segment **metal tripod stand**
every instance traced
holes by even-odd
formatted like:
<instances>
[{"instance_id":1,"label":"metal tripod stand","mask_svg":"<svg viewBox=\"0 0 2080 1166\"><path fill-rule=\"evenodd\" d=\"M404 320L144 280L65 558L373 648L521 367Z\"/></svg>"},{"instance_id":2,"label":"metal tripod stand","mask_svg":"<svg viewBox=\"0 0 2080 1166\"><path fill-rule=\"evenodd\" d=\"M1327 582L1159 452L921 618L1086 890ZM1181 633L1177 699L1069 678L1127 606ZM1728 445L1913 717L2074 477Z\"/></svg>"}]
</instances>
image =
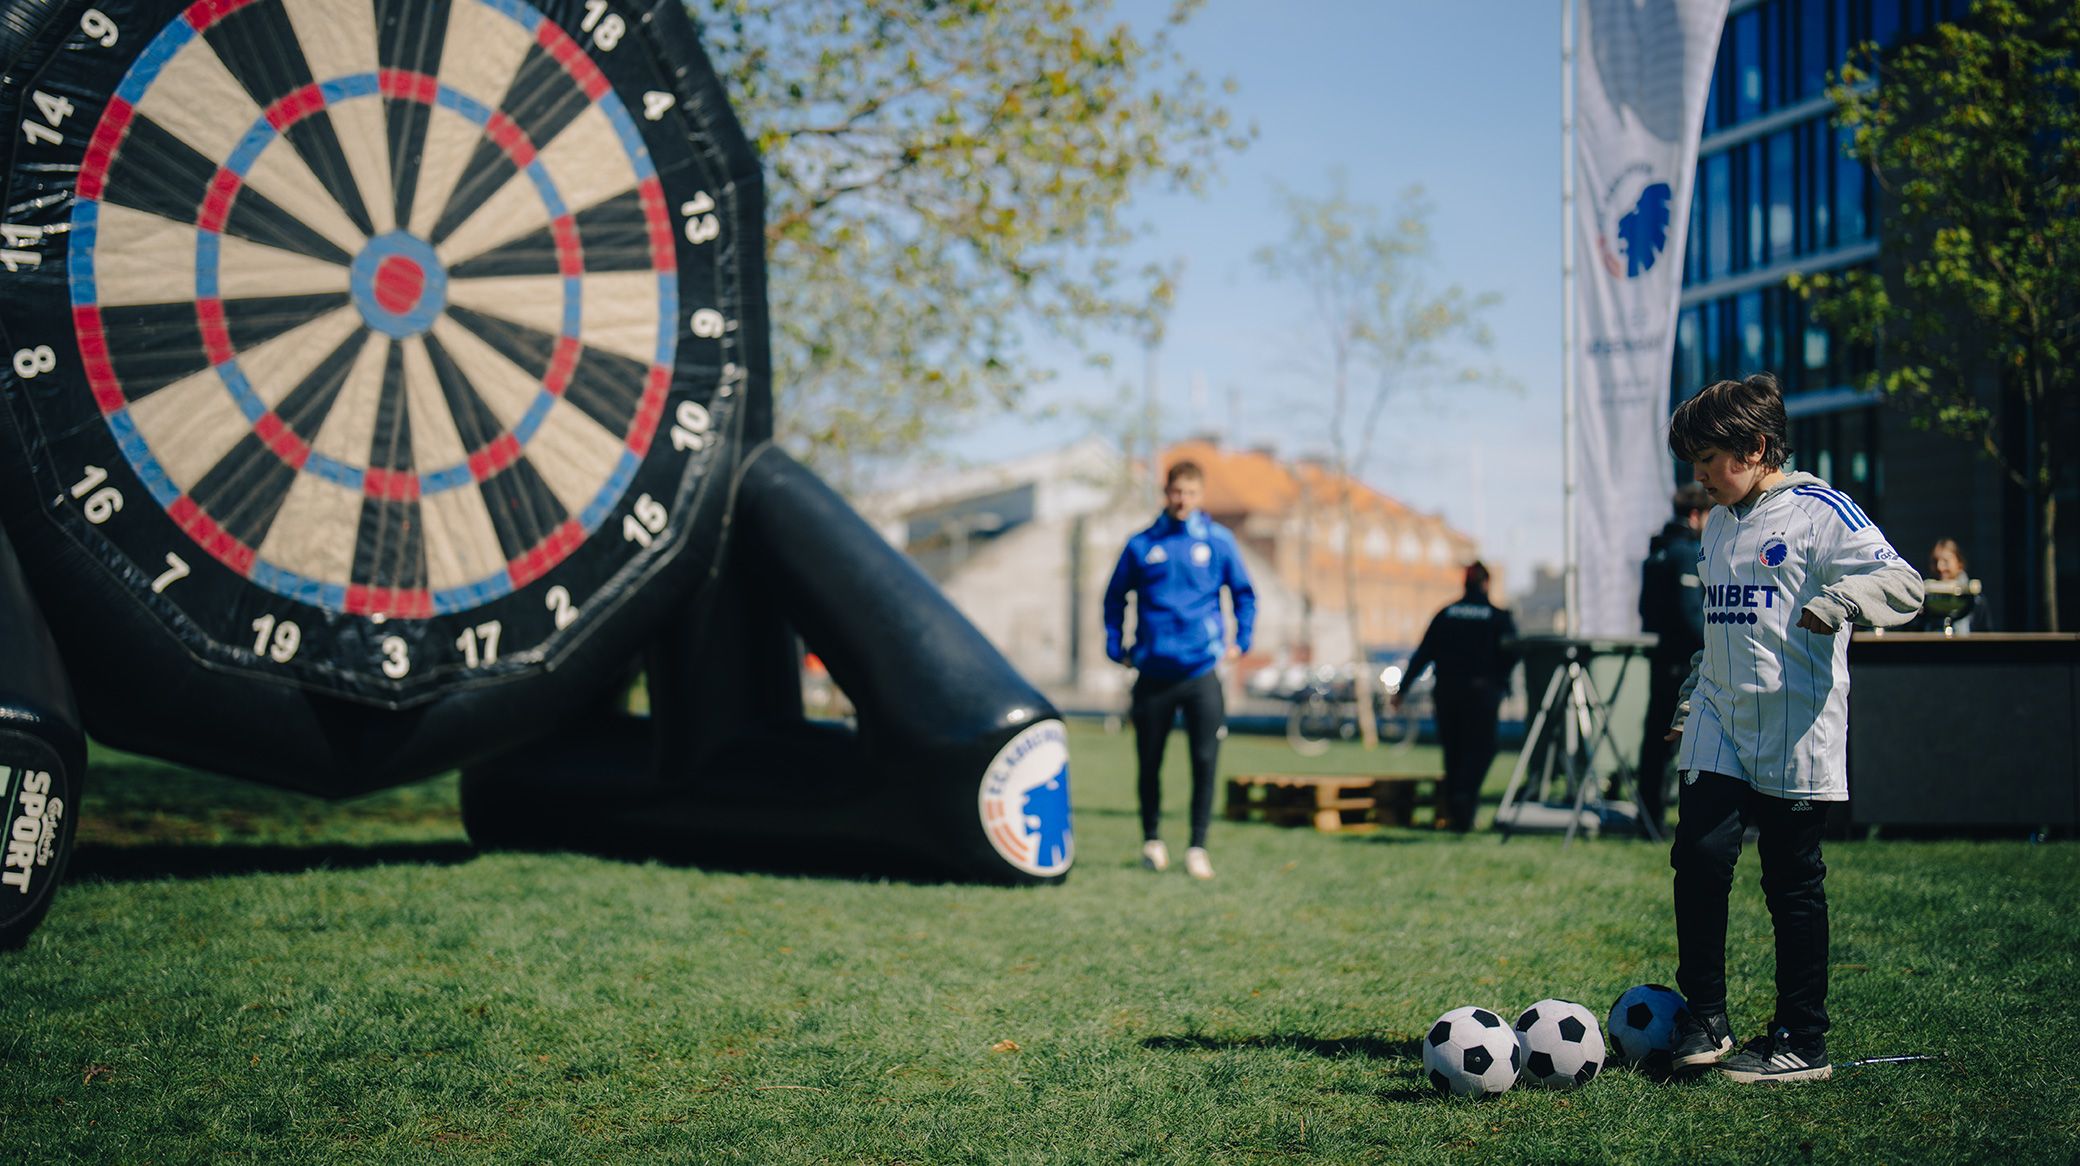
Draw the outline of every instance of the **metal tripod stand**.
<instances>
[{"instance_id":1,"label":"metal tripod stand","mask_svg":"<svg viewBox=\"0 0 2080 1166\"><path fill-rule=\"evenodd\" d=\"M1636 807L1640 804L1637 775L1611 730L1612 707L1626 680L1622 670L1608 700L1600 693L1583 658L1582 644L1570 644L1565 650L1565 665L1555 670L1530 727L1495 818L1505 843L1517 828L1526 795L1525 783L1535 755L1542 757L1538 789L1540 800L1552 786L1557 766L1573 798L1563 849L1572 842L1580 826L1583 812L1593 804L1600 819L1604 798L1593 766L1599 749L1607 747L1615 762L1615 780ZM1651 839L1658 842L1663 838L1658 825L1642 815L1639 821ZM1558 742L1547 741L1548 732L1563 738Z\"/></svg>"}]
</instances>

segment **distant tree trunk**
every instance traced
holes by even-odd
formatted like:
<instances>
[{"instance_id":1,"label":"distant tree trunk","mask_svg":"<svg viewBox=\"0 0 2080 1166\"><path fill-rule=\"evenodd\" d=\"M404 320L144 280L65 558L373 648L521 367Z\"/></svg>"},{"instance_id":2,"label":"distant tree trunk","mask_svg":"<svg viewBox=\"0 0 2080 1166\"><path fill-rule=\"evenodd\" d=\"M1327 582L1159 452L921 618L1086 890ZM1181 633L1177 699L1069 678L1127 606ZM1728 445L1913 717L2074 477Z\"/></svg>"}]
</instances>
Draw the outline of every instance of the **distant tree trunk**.
<instances>
[{"instance_id":1,"label":"distant tree trunk","mask_svg":"<svg viewBox=\"0 0 2080 1166\"><path fill-rule=\"evenodd\" d=\"M2057 500L2055 493L2046 490L2039 497L2041 550L2040 564L2043 593L2042 608L2046 632L2060 632L2056 543Z\"/></svg>"},{"instance_id":2,"label":"distant tree trunk","mask_svg":"<svg viewBox=\"0 0 2080 1166\"><path fill-rule=\"evenodd\" d=\"M1355 486L1347 477L1343 485L1340 513L1342 536L1340 548L1343 568L1347 618L1352 644L1352 664L1354 671L1354 695L1357 722L1363 747L1369 750L1377 745L1377 730L1372 711L1372 679L1361 629L1357 585L1357 565L1353 547L1355 528L1352 500Z\"/></svg>"}]
</instances>

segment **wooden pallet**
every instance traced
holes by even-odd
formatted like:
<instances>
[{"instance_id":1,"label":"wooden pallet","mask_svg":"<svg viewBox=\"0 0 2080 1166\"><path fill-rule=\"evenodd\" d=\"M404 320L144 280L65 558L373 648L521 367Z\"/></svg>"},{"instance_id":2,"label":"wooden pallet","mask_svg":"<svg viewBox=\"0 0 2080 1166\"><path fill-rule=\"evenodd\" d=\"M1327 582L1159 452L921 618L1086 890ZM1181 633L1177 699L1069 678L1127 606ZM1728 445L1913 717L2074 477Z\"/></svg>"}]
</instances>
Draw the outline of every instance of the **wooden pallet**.
<instances>
[{"instance_id":1,"label":"wooden pallet","mask_svg":"<svg viewBox=\"0 0 2080 1166\"><path fill-rule=\"evenodd\" d=\"M1434 775L1254 774L1229 778L1224 814L1229 821L1261 820L1275 824L1293 826L1308 825L1325 832L1369 829L1378 824L1412 825L1420 785L1427 782L1434 787L1433 802L1441 796L1442 778Z\"/></svg>"},{"instance_id":2,"label":"wooden pallet","mask_svg":"<svg viewBox=\"0 0 2080 1166\"><path fill-rule=\"evenodd\" d=\"M1373 820L1381 824L1407 826L1415 826L1415 811L1419 803L1427 801L1432 809L1431 824L1442 824L1447 817L1444 780L1442 774L1396 774L1380 776L1374 779L1373 797L1375 802Z\"/></svg>"}]
</instances>

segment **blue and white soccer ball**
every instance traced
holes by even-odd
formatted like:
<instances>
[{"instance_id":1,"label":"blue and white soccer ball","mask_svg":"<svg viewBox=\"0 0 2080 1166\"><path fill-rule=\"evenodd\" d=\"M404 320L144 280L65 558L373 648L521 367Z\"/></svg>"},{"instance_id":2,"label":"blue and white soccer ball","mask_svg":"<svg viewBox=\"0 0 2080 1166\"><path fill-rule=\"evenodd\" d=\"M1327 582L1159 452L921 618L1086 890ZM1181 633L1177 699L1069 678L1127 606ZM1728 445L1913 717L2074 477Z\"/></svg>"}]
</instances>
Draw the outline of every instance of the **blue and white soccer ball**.
<instances>
[{"instance_id":1,"label":"blue and white soccer ball","mask_svg":"<svg viewBox=\"0 0 2080 1166\"><path fill-rule=\"evenodd\" d=\"M1423 1045L1423 1060L1427 1078L1440 1093L1476 1097L1504 1093L1514 1084L1521 1067L1522 1050L1515 1031L1493 1011L1476 1007L1462 1007L1444 1013L1430 1029Z\"/></svg>"},{"instance_id":2,"label":"blue and white soccer ball","mask_svg":"<svg viewBox=\"0 0 2080 1166\"><path fill-rule=\"evenodd\" d=\"M1674 1028L1678 1018L1688 1011L1687 1004L1677 992L1660 984L1642 984L1626 990L1613 1005L1606 1021L1615 1061L1626 1064L1638 1063L1653 1053L1671 1051L1674 1041Z\"/></svg>"},{"instance_id":3,"label":"blue and white soccer ball","mask_svg":"<svg viewBox=\"0 0 2080 1166\"><path fill-rule=\"evenodd\" d=\"M1602 1031L1594 1014L1579 1003L1551 998L1534 1003L1519 1016L1514 1026L1525 1053L1522 1074L1525 1083L1551 1089L1571 1089L1585 1084L1599 1072L1607 1056Z\"/></svg>"}]
</instances>

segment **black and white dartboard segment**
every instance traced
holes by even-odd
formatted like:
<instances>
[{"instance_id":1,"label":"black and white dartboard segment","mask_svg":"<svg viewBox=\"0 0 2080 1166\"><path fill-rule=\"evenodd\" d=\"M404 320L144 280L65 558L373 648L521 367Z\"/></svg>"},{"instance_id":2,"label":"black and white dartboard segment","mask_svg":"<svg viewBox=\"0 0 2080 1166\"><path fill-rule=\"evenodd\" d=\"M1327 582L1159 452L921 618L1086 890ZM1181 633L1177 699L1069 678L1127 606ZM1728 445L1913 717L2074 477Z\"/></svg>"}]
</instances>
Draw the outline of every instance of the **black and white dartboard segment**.
<instances>
[{"instance_id":1,"label":"black and white dartboard segment","mask_svg":"<svg viewBox=\"0 0 2080 1166\"><path fill-rule=\"evenodd\" d=\"M7 226L12 405L49 512L113 571L128 576L169 629L202 658L386 703L545 661L667 553L716 456L743 375L738 335L745 261L716 258L759 242L729 238L742 165L692 129L650 14L599 1L533 6L520 0L204 0L67 9L61 44L29 84L8 177L8 205L32 212Z\"/></svg>"}]
</instances>

